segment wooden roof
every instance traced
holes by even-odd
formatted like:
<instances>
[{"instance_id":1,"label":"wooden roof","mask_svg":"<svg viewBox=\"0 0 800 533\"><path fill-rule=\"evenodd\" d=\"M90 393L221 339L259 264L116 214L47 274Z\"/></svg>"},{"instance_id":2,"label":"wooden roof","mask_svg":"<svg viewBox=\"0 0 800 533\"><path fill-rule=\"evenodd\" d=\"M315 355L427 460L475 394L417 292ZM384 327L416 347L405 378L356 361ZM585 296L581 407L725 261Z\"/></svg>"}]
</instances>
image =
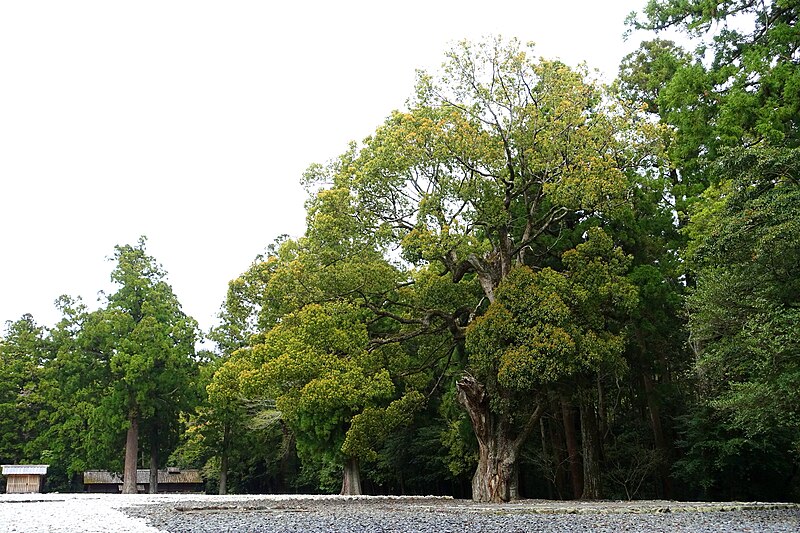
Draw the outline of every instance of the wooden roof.
<instances>
[{"instance_id":1,"label":"wooden roof","mask_svg":"<svg viewBox=\"0 0 800 533\"><path fill-rule=\"evenodd\" d=\"M189 484L203 483L202 477L199 470L195 469L188 469L182 470L172 468L158 471L158 484L164 484L168 483ZM123 479L122 475L114 472L93 470L84 472L83 480L84 484L123 484ZM139 469L137 472L137 484L148 484L150 471L147 469Z\"/></svg>"},{"instance_id":2,"label":"wooden roof","mask_svg":"<svg viewBox=\"0 0 800 533\"><path fill-rule=\"evenodd\" d=\"M50 465L2 465L2 475L45 475L49 466Z\"/></svg>"}]
</instances>

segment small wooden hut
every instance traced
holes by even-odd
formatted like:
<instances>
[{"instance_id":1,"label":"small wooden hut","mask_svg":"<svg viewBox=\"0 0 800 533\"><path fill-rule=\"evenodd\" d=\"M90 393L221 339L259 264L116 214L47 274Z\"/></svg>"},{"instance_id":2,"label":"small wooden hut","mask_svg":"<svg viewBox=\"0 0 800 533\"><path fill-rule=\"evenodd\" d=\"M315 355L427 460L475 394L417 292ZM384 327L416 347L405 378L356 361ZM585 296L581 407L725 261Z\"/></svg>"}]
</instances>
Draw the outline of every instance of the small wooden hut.
<instances>
[{"instance_id":1,"label":"small wooden hut","mask_svg":"<svg viewBox=\"0 0 800 533\"><path fill-rule=\"evenodd\" d=\"M10 494L15 493L41 493L44 486L44 481L47 471L49 465L2 465L2 473L6 478L6 493Z\"/></svg>"},{"instance_id":2,"label":"small wooden hut","mask_svg":"<svg viewBox=\"0 0 800 533\"><path fill-rule=\"evenodd\" d=\"M204 492L204 483L199 470L193 469L182 470L173 466L165 470L158 470L158 493L195 493ZM85 491L93 493L118 493L122 492L123 477L119 474L106 471L93 470L84 472L83 481ZM137 492L149 492L149 469L139 469L137 473Z\"/></svg>"}]
</instances>

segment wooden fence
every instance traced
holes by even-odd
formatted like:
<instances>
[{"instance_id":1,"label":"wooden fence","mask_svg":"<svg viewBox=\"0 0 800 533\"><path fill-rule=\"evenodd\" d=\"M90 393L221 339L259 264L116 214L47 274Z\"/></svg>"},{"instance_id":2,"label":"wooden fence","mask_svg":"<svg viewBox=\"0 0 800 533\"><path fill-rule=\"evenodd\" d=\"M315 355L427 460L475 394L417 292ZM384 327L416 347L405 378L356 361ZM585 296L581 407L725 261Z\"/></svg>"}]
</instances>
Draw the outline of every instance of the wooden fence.
<instances>
[{"instance_id":1,"label":"wooden fence","mask_svg":"<svg viewBox=\"0 0 800 533\"><path fill-rule=\"evenodd\" d=\"M36 493L40 492L41 484L41 476L32 474L17 474L15 475L8 475L6 482L6 492L10 494L13 493Z\"/></svg>"}]
</instances>

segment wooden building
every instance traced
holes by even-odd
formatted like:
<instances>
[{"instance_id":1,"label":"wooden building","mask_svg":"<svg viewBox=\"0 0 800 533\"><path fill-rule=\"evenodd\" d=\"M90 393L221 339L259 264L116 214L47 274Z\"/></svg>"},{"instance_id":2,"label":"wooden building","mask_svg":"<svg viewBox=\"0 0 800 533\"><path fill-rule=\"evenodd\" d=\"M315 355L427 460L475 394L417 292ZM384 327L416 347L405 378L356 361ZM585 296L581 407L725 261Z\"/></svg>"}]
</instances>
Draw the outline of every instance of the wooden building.
<instances>
[{"instance_id":1,"label":"wooden building","mask_svg":"<svg viewBox=\"0 0 800 533\"><path fill-rule=\"evenodd\" d=\"M182 470L172 467L165 470L158 470L158 493L204 493L204 484L199 470L193 469ZM84 490L91 493L122 493L123 476L112 472L95 470L84 472L83 478ZM137 491L141 493L149 493L149 480L150 470L140 468L137 472Z\"/></svg>"},{"instance_id":2,"label":"wooden building","mask_svg":"<svg viewBox=\"0 0 800 533\"><path fill-rule=\"evenodd\" d=\"M2 465L2 473L6 480L6 493L10 494L15 493L38 493L42 492L44 485L44 481L47 471L49 465Z\"/></svg>"}]
</instances>

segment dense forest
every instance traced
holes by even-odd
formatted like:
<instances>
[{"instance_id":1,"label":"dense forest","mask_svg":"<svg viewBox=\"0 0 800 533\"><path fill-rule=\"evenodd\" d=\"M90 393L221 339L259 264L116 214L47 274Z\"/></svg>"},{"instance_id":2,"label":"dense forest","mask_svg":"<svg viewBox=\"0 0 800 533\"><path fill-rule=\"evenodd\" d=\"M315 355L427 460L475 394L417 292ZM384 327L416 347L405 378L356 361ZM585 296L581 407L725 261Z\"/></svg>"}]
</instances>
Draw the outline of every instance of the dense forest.
<instances>
[{"instance_id":1,"label":"dense forest","mask_svg":"<svg viewBox=\"0 0 800 533\"><path fill-rule=\"evenodd\" d=\"M48 329L29 315L7 322L0 341L0 463L49 463L49 490L79 490L84 469L123 472L174 465L201 468L209 491L371 494L445 494L495 503L520 498L646 498L800 500L800 37L798 0L653 0L627 24L652 36L622 61L615 83L603 86L587 69L539 58L528 46L499 38L455 45L438 71L419 73L415 92L402 110L392 112L373 134L325 164L312 164L302 178L308 192L306 234L279 238L231 283L216 326L205 333L184 313L157 260L147 253L145 240L115 247L111 277L116 287L95 311L68 295L58 299L62 320ZM660 37L667 29L684 34L687 47ZM203 336L213 342L215 350L198 350Z\"/></svg>"}]
</instances>

